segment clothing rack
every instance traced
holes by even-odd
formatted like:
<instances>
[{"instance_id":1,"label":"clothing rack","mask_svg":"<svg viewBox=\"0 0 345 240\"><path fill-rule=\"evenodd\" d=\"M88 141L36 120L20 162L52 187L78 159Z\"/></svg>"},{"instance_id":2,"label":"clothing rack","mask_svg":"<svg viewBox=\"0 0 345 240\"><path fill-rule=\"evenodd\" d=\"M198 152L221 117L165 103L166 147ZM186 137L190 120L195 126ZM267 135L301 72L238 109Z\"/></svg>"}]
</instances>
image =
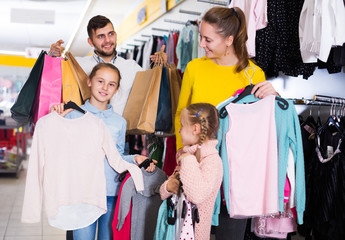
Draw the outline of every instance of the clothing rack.
<instances>
[{"instance_id":1,"label":"clothing rack","mask_svg":"<svg viewBox=\"0 0 345 240\"><path fill-rule=\"evenodd\" d=\"M134 44L126 44L129 46L133 46L136 47L134 46L140 47L138 45Z\"/></svg>"},{"instance_id":2,"label":"clothing rack","mask_svg":"<svg viewBox=\"0 0 345 240\"><path fill-rule=\"evenodd\" d=\"M307 99L301 98L303 99L293 98L289 98L288 100L292 101L294 105L302 105L319 106L344 106L344 103L343 103L337 102L339 103L333 102L328 102L317 100L311 99Z\"/></svg>"},{"instance_id":3,"label":"clothing rack","mask_svg":"<svg viewBox=\"0 0 345 240\"><path fill-rule=\"evenodd\" d=\"M134 39L134 41L141 42L147 42L144 40L138 39Z\"/></svg>"},{"instance_id":4,"label":"clothing rack","mask_svg":"<svg viewBox=\"0 0 345 240\"><path fill-rule=\"evenodd\" d=\"M170 30L166 29L156 28L154 27L150 29L157 31L170 32Z\"/></svg>"},{"instance_id":5,"label":"clothing rack","mask_svg":"<svg viewBox=\"0 0 345 240\"><path fill-rule=\"evenodd\" d=\"M184 25L188 22L174 20L170 19L164 19L164 22L166 22L178 24Z\"/></svg>"},{"instance_id":6,"label":"clothing rack","mask_svg":"<svg viewBox=\"0 0 345 240\"><path fill-rule=\"evenodd\" d=\"M151 35L143 34L140 35L143 37L147 37L151 38Z\"/></svg>"},{"instance_id":7,"label":"clothing rack","mask_svg":"<svg viewBox=\"0 0 345 240\"><path fill-rule=\"evenodd\" d=\"M330 103L334 105L335 104L345 105L345 98L329 96L321 95L314 95L314 101L324 102L326 103Z\"/></svg>"},{"instance_id":8,"label":"clothing rack","mask_svg":"<svg viewBox=\"0 0 345 240\"><path fill-rule=\"evenodd\" d=\"M209 3L217 5L226 6L228 5L228 3L224 1L209 0L197 0L198 2Z\"/></svg>"},{"instance_id":9,"label":"clothing rack","mask_svg":"<svg viewBox=\"0 0 345 240\"><path fill-rule=\"evenodd\" d=\"M187 10L179 9L179 13L182 13L187 14L200 16L202 14L199 12L191 11Z\"/></svg>"}]
</instances>

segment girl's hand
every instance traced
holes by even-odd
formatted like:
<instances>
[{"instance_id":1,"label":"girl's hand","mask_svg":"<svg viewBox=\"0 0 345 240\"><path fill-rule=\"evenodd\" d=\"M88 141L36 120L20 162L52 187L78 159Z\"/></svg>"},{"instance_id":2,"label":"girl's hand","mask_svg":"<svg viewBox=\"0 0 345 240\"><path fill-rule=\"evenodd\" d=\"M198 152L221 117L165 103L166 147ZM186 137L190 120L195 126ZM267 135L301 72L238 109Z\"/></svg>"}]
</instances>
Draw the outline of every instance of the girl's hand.
<instances>
[{"instance_id":1,"label":"girl's hand","mask_svg":"<svg viewBox=\"0 0 345 240\"><path fill-rule=\"evenodd\" d=\"M177 194L178 192L179 185L180 183L178 179L174 177L173 177L169 178L169 179L167 183L166 188L167 191L172 193Z\"/></svg>"},{"instance_id":2,"label":"girl's hand","mask_svg":"<svg viewBox=\"0 0 345 240\"><path fill-rule=\"evenodd\" d=\"M57 113L63 117L64 117L70 112L74 110L72 109L70 109L64 110L64 105L67 103L65 102L63 103L59 103L61 104L54 105L50 107L50 112L56 111Z\"/></svg>"},{"instance_id":3,"label":"girl's hand","mask_svg":"<svg viewBox=\"0 0 345 240\"><path fill-rule=\"evenodd\" d=\"M254 94L255 92L255 97L258 98L263 98L269 95L275 95L280 96L274 88L272 84L268 81L264 81L264 82L257 83L253 88L251 94Z\"/></svg>"},{"instance_id":4,"label":"girl's hand","mask_svg":"<svg viewBox=\"0 0 345 240\"><path fill-rule=\"evenodd\" d=\"M136 155L134 158L134 159L139 166L143 161L144 161L148 158L147 157L142 155ZM150 163L149 167L146 168L146 171L149 172L153 172L155 170L157 162L156 160L152 159L153 163Z\"/></svg>"},{"instance_id":5,"label":"girl's hand","mask_svg":"<svg viewBox=\"0 0 345 240\"><path fill-rule=\"evenodd\" d=\"M188 153L184 153L180 155L177 159L177 165L179 166L182 159L192 154Z\"/></svg>"}]
</instances>

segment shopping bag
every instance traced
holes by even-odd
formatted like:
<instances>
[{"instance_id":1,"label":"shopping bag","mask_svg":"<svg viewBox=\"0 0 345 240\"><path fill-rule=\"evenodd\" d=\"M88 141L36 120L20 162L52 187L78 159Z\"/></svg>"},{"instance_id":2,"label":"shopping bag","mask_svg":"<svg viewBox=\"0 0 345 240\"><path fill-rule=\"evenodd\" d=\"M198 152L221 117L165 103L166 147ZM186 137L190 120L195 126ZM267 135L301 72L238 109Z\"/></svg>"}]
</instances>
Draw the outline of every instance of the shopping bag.
<instances>
[{"instance_id":1,"label":"shopping bag","mask_svg":"<svg viewBox=\"0 0 345 240\"><path fill-rule=\"evenodd\" d=\"M84 102L88 99L89 99L91 95L91 91L89 85L88 87L87 82L88 77L87 75L70 52L66 52L66 55L70 64L76 79L79 87L82 98L83 103Z\"/></svg>"},{"instance_id":2,"label":"shopping bag","mask_svg":"<svg viewBox=\"0 0 345 240\"><path fill-rule=\"evenodd\" d=\"M153 133L155 130L155 124L157 113L160 85L161 79L162 67L157 65L150 69L145 71L141 71L137 72L132 88L130 93L124 110L123 115L127 122L127 134L142 134Z\"/></svg>"},{"instance_id":3,"label":"shopping bag","mask_svg":"<svg viewBox=\"0 0 345 240\"><path fill-rule=\"evenodd\" d=\"M159 94L158 106L157 111L157 115L155 125L155 131L160 131L167 132L171 131L172 127L172 110L171 93L169 79L168 73L166 67L163 67L162 70L160 87Z\"/></svg>"},{"instance_id":4,"label":"shopping bag","mask_svg":"<svg viewBox=\"0 0 345 240\"><path fill-rule=\"evenodd\" d=\"M182 81L175 64L169 64L167 67L169 79L170 88L171 96L171 101L172 121L172 127L170 133L174 134L175 133L175 129L174 124L176 112L177 109L180 92L181 87L181 83Z\"/></svg>"},{"instance_id":5,"label":"shopping bag","mask_svg":"<svg viewBox=\"0 0 345 240\"><path fill-rule=\"evenodd\" d=\"M61 104L61 93L62 81L61 66L61 62L62 58L58 58L49 56L50 55L44 55L44 64L38 89L32 111L32 123L35 124L38 120L40 118L50 112L50 106L52 105Z\"/></svg>"},{"instance_id":6,"label":"shopping bag","mask_svg":"<svg viewBox=\"0 0 345 240\"><path fill-rule=\"evenodd\" d=\"M31 71L27 80L20 91L18 96L14 104L10 109L12 118L21 125L28 124L31 118L31 112L34 101L38 88L39 83L40 81L44 63L44 57L47 53L44 51L42 51L36 61Z\"/></svg>"},{"instance_id":7,"label":"shopping bag","mask_svg":"<svg viewBox=\"0 0 345 240\"><path fill-rule=\"evenodd\" d=\"M75 76L72 69L70 62L70 60L63 60L61 61L62 75L62 100L67 102L71 101L75 103L79 106L83 103L80 92L76 77Z\"/></svg>"}]
</instances>

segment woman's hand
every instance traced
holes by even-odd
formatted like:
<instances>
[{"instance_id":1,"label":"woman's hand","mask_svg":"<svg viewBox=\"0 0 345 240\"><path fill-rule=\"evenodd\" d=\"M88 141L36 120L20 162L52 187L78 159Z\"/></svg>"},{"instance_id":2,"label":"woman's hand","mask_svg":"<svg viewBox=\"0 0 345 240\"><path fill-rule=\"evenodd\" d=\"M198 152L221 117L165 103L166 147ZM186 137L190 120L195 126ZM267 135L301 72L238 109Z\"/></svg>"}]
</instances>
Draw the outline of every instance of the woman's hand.
<instances>
[{"instance_id":1,"label":"woman's hand","mask_svg":"<svg viewBox=\"0 0 345 240\"><path fill-rule=\"evenodd\" d=\"M50 56L56 57L60 57L63 51L64 51L64 47L63 47L60 45L64 43L65 42L62 40L57 41L56 43L52 44L49 52L52 55Z\"/></svg>"},{"instance_id":2,"label":"woman's hand","mask_svg":"<svg viewBox=\"0 0 345 240\"><path fill-rule=\"evenodd\" d=\"M54 105L50 107L50 112L56 111L57 113L63 117L64 117L70 112L74 110L72 109L70 109L64 110L64 105L67 103L65 102L63 103L59 103L61 104Z\"/></svg>"},{"instance_id":3,"label":"woman's hand","mask_svg":"<svg viewBox=\"0 0 345 240\"><path fill-rule=\"evenodd\" d=\"M155 52L155 54L150 56L150 58L152 62L156 62L159 54L161 54L163 60L163 64L166 65L168 60L167 54L164 52L165 48L165 45L162 45L161 50L160 52Z\"/></svg>"},{"instance_id":4,"label":"woman's hand","mask_svg":"<svg viewBox=\"0 0 345 240\"><path fill-rule=\"evenodd\" d=\"M254 94L255 92L255 97L258 98L263 98L269 95L275 95L280 96L274 88L272 84L268 81L264 81L264 82L257 83L253 88L251 92L251 94Z\"/></svg>"}]
</instances>

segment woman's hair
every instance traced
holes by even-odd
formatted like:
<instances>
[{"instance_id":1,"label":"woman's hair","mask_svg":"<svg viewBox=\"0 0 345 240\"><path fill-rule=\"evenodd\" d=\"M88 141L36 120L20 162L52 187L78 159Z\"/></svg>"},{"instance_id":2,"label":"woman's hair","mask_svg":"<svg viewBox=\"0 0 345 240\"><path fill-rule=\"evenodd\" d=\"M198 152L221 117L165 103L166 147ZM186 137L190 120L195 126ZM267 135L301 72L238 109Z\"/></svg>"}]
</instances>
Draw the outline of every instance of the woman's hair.
<instances>
[{"instance_id":1,"label":"woman's hair","mask_svg":"<svg viewBox=\"0 0 345 240\"><path fill-rule=\"evenodd\" d=\"M201 125L201 131L200 140L199 144L201 145L207 136L210 139L214 139L217 137L217 133L219 125L218 112L216 108L212 105L208 103L195 103L197 104L192 104L190 105L186 108L188 112L188 118L191 125L198 123Z\"/></svg>"},{"instance_id":2,"label":"woman's hair","mask_svg":"<svg viewBox=\"0 0 345 240\"><path fill-rule=\"evenodd\" d=\"M101 15L97 15L90 19L87 26L88 37L92 39L93 31L96 31L97 29L105 27L108 23L113 23L106 17Z\"/></svg>"},{"instance_id":3,"label":"woman's hair","mask_svg":"<svg viewBox=\"0 0 345 240\"><path fill-rule=\"evenodd\" d=\"M217 33L221 35L224 39L230 36L233 36L233 43L234 49L239 61L236 71L239 72L246 68L249 64L248 55L246 44L248 37L247 32L245 15L241 9L237 7L232 8L218 7L213 7L204 14L202 20L212 25L217 29Z\"/></svg>"},{"instance_id":4,"label":"woman's hair","mask_svg":"<svg viewBox=\"0 0 345 240\"><path fill-rule=\"evenodd\" d=\"M107 63L97 63L99 64L95 65L90 74L89 77L91 79L95 76L98 70L104 68L108 68L114 71L118 74L119 79L117 87L117 90L120 86L121 75L119 69L115 66L113 64Z\"/></svg>"}]
</instances>

